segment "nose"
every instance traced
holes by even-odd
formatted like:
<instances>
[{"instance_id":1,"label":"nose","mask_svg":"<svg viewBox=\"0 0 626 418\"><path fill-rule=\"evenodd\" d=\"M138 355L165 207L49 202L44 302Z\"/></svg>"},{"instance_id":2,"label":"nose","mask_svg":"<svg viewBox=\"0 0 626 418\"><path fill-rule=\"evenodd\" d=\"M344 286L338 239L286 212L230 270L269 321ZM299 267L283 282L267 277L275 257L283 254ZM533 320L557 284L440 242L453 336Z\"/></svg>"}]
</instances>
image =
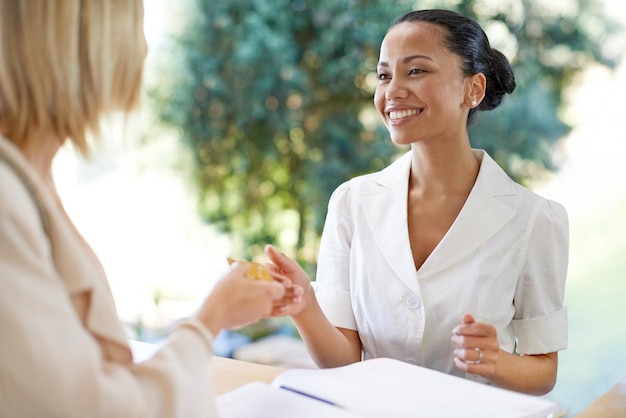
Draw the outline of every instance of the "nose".
<instances>
[{"instance_id":1,"label":"nose","mask_svg":"<svg viewBox=\"0 0 626 418\"><path fill-rule=\"evenodd\" d=\"M388 100L392 100L397 99L406 98L408 94L408 91L402 80L397 77L389 79L385 93L385 98Z\"/></svg>"}]
</instances>

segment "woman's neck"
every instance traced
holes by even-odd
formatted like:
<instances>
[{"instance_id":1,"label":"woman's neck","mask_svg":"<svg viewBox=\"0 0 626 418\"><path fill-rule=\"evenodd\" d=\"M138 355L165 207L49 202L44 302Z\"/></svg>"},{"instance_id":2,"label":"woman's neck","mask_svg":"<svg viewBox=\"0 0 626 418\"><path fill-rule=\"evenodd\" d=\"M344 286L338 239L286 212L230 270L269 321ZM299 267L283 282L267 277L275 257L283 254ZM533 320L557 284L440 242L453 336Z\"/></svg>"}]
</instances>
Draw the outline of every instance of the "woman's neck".
<instances>
[{"instance_id":1,"label":"woman's neck","mask_svg":"<svg viewBox=\"0 0 626 418\"><path fill-rule=\"evenodd\" d=\"M55 135L45 134L30 137L36 139L27 140L20 147L27 160L35 170L41 177L43 181L54 189L52 175L52 163L61 146L62 142Z\"/></svg>"},{"instance_id":2,"label":"woman's neck","mask_svg":"<svg viewBox=\"0 0 626 418\"><path fill-rule=\"evenodd\" d=\"M474 185L480 165L473 152L468 142L460 146L440 146L441 144L412 144L411 187L418 189L425 195L443 195L453 193L468 193Z\"/></svg>"}]
</instances>

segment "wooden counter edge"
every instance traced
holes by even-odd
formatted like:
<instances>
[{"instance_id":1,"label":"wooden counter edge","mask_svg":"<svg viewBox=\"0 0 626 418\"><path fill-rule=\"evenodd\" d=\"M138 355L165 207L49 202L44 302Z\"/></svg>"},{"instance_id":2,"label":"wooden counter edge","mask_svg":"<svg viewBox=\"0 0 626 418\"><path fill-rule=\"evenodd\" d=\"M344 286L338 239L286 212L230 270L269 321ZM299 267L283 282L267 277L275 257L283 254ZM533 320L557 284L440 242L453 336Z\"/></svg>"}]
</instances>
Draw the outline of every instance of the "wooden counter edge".
<instances>
[{"instance_id":1,"label":"wooden counter edge","mask_svg":"<svg viewBox=\"0 0 626 418\"><path fill-rule=\"evenodd\" d=\"M575 416L577 418L621 418L626 417L626 375L608 391L593 402L583 411Z\"/></svg>"},{"instance_id":2,"label":"wooden counter edge","mask_svg":"<svg viewBox=\"0 0 626 418\"><path fill-rule=\"evenodd\" d=\"M210 363L210 372L214 396L218 396L251 382L258 381L270 384L272 380L286 369L277 367L217 356L213 356ZM626 375L608 391L597 399L579 414L575 415L575 418L626 418Z\"/></svg>"},{"instance_id":3,"label":"wooden counter edge","mask_svg":"<svg viewBox=\"0 0 626 418\"><path fill-rule=\"evenodd\" d=\"M213 391L214 395L217 396L235 389L247 383L258 381L269 383L277 376L285 370L283 368L265 365L217 356L213 356L209 364Z\"/></svg>"}]
</instances>

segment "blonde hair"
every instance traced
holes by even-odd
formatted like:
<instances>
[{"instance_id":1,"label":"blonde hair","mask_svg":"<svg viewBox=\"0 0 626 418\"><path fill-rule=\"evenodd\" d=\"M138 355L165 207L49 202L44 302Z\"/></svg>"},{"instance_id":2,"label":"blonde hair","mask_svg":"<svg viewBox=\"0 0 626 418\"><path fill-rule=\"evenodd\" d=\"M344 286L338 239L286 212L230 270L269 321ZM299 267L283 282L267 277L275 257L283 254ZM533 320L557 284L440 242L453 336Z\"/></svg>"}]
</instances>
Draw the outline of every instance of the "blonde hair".
<instances>
[{"instance_id":1,"label":"blonde hair","mask_svg":"<svg viewBox=\"0 0 626 418\"><path fill-rule=\"evenodd\" d=\"M69 138L84 155L88 153L87 132L98 134L101 116L115 110L130 111L137 105L140 90L143 62L145 55L145 41L143 37L143 8L141 0L0 0L0 122L3 134L21 148L31 141L38 141L37 132L52 131L62 142Z\"/></svg>"}]
</instances>

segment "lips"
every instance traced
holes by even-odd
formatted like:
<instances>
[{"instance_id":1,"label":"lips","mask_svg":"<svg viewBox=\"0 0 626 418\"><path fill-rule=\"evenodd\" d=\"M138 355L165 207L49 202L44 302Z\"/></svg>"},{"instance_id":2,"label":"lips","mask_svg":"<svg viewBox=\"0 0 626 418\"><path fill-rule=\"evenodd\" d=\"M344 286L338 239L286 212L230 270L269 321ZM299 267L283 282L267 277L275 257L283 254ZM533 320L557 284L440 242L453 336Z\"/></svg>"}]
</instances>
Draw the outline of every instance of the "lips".
<instances>
[{"instance_id":1,"label":"lips","mask_svg":"<svg viewBox=\"0 0 626 418\"><path fill-rule=\"evenodd\" d=\"M397 121L405 118L417 115L422 111L418 109L404 109L400 110L397 110L387 111L389 119L393 121Z\"/></svg>"}]
</instances>

